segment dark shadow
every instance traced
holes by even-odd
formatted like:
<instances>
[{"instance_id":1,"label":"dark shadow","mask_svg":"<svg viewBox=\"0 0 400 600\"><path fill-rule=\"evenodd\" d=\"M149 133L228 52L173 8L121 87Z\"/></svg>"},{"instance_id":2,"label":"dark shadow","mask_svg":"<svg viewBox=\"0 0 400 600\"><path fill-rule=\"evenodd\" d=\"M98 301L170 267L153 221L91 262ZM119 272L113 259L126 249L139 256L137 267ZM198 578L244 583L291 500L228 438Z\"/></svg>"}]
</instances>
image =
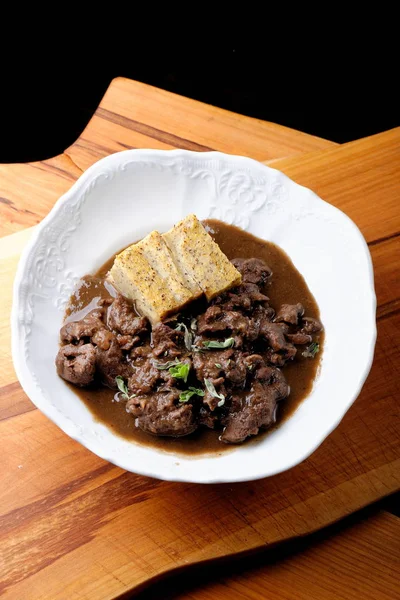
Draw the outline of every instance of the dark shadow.
<instances>
[{"instance_id":1,"label":"dark shadow","mask_svg":"<svg viewBox=\"0 0 400 600\"><path fill-rule=\"evenodd\" d=\"M145 53L130 53L129 59L117 58L105 65L95 60L83 57L71 66L70 56L59 57L56 71L51 63L43 60L32 65L15 57L7 72L2 72L2 86L0 118L0 162L22 162L45 159L59 154L77 139L92 116L113 77L122 76L133 79L245 115L273 122L341 143L376 133L399 125L398 94L394 88L395 77L386 76L384 69L390 70L386 62L374 70L367 57L361 57L356 66L348 60L332 64L315 62L300 54L293 56L289 62L271 55L268 49L241 49L230 46L225 49L197 52L175 53L167 48L153 60Z\"/></svg>"}]
</instances>

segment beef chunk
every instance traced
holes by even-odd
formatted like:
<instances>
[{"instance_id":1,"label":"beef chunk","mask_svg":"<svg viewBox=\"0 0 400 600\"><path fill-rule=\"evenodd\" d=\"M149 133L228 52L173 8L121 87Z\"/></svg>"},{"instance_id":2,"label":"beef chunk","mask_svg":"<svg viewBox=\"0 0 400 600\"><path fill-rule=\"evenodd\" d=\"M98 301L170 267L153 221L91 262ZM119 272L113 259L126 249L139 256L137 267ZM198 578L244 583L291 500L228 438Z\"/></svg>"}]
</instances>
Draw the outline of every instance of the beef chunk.
<instances>
[{"instance_id":1,"label":"beef chunk","mask_svg":"<svg viewBox=\"0 0 400 600\"><path fill-rule=\"evenodd\" d=\"M281 325L276 323L267 322L263 322L260 328L260 335L264 336L272 349L278 351L285 350L288 344L285 338L285 334L287 331L285 325Z\"/></svg>"},{"instance_id":2,"label":"beef chunk","mask_svg":"<svg viewBox=\"0 0 400 600\"><path fill-rule=\"evenodd\" d=\"M272 425L275 421L276 408L277 402L288 395L289 389L282 374L276 369L270 369L266 366L260 374L263 378L255 379L251 387L249 392L232 398L233 406L240 409L229 413L226 419L226 426L221 436L221 441L228 443L239 443L244 441L247 437L257 434L261 428L266 428Z\"/></svg>"},{"instance_id":3,"label":"beef chunk","mask_svg":"<svg viewBox=\"0 0 400 600\"><path fill-rule=\"evenodd\" d=\"M283 323L273 323L264 321L260 327L260 335L264 336L270 347L265 354L265 355L272 364L278 366L283 366L287 360L293 359L297 351L296 347L291 343L287 341L285 336L288 332L288 326Z\"/></svg>"},{"instance_id":4,"label":"beef chunk","mask_svg":"<svg viewBox=\"0 0 400 600\"><path fill-rule=\"evenodd\" d=\"M313 340L312 339L311 335L299 332L297 333L289 334L285 334L286 339L292 344L301 345L309 343Z\"/></svg>"},{"instance_id":5,"label":"beef chunk","mask_svg":"<svg viewBox=\"0 0 400 600\"><path fill-rule=\"evenodd\" d=\"M303 317L302 322L301 332L307 334L313 334L318 332L322 330L323 328L322 324L319 319L308 317Z\"/></svg>"},{"instance_id":6,"label":"beef chunk","mask_svg":"<svg viewBox=\"0 0 400 600\"><path fill-rule=\"evenodd\" d=\"M222 310L219 306L215 305L208 308L205 313L200 316L197 323L197 334L214 333L229 330L233 333L243 335L247 332L249 325L249 319L238 311L228 311Z\"/></svg>"},{"instance_id":7,"label":"beef chunk","mask_svg":"<svg viewBox=\"0 0 400 600\"><path fill-rule=\"evenodd\" d=\"M114 334L104 327L97 330L94 334L91 339L93 344L94 344L103 350L108 350L114 338Z\"/></svg>"},{"instance_id":8,"label":"beef chunk","mask_svg":"<svg viewBox=\"0 0 400 600\"><path fill-rule=\"evenodd\" d=\"M243 283L243 284L222 295L217 297L213 302L225 310L236 310L234 309L250 310L255 302L268 302L269 298L260 292L259 287L253 283Z\"/></svg>"},{"instance_id":9,"label":"beef chunk","mask_svg":"<svg viewBox=\"0 0 400 600\"><path fill-rule=\"evenodd\" d=\"M299 319L304 315L304 308L302 304L298 303L294 305L287 304L283 304L278 312L274 322L283 322L294 325L298 325Z\"/></svg>"},{"instance_id":10,"label":"beef chunk","mask_svg":"<svg viewBox=\"0 0 400 600\"><path fill-rule=\"evenodd\" d=\"M126 406L126 410L135 416L137 426L144 431L156 435L178 437L190 434L197 428L197 423L194 412L193 405L189 403L179 403L180 390L172 389L171 391L154 393L146 396L139 396L128 401Z\"/></svg>"},{"instance_id":11,"label":"beef chunk","mask_svg":"<svg viewBox=\"0 0 400 600\"><path fill-rule=\"evenodd\" d=\"M152 350L149 344L144 344L146 345L134 347L131 351L129 355L131 360L134 361L139 358L146 358L152 355Z\"/></svg>"},{"instance_id":12,"label":"beef chunk","mask_svg":"<svg viewBox=\"0 0 400 600\"><path fill-rule=\"evenodd\" d=\"M219 422L219 418L216 413L211 411L205 406L201 406L199 413L199 425L202 425L210 429L214 429L218 426Z\"/></svg>"},{"instance_id":13,"label":"beef chunk","mask_svg":"<svg viewBox=\"0 0 400 600\"><path fill-rule=\"evenodd\" d=\"M280 400L287 397L290 393L290 389L282 372L280 369L264 365L257 370L255 374L255 379L260 381L273 387L277 395L277 399Z\"/></svg>"},{"instance_id":14,"label":"beef chunk","mask_svg":"<svg viewBox=\"0 0 400 600\"><path fill-rule=\"evenodd\" d=\"M90 338L99 330L105 327L103 320L102 322L103 313L103 309L94 309L86 315L83 319L76 321L67 323L61 328L60 333L61 341L65 343L74 343L86 338Z\"/></svg>"},{"instance_id":15,"label":"beef chunk","mask_svg":"<svg viewBox=\"0 0 400 600\"><path fill-rule=\"evenodd\" d=\"M261 285L263 285L272 274L272 270L270 268L263 260L255 258L246 259L236 258L231 261L242 275L242 281L245 283L251 283Z\"/></svg>"},{"instance_id":16,"label":"beef chunk","mask_svg":"<svg viewBox=\"0 0 400 600\"><path fill-rule=\"evenodd\" d=\"M78 386L87 386L93 381L95 374L95 360L96 362L95 350L92 344L88 343L83 345L77 346L70 344L60 348L56 358L56 363L57 373L66 380Z\"/></svg>"},{"instance_id":17,"label":"beef chunk","mask_svg":"<svg viewBox=\"0 0 400 600\"><path fill-rule=\"evenodd\" d=\"M118 375L126 379L131 375L132 371L130 366L127 362L114 335L108 349L104 350L99 346L96 347L96 367L104 384L113 389L117 387L115 379Z\"/></svg>"},{"instance_id":18,"label":"beef chunk","mask_svg":"<svg viewBox=\"0 0 400 600\"><path fill-rule=\"evenodd\" d=\"M132 304L125 298L119 294L110 307L108 313L107 325L112 330L124 335L136 336L146 332L148 325L147 319L143 317L138 317L133 308Z\"/></svg>"},{"instance_id":19,"label":"beef chunk","mask_svg":"<svg viewBox=\"0 0 400 600\"><path fill-rule=\"evenodd\" d=\"M258 329L262 328L264 323L268 323L271 322L275 314L275 312L273 308L269 306L263 306L259 305L253 310L252 317L253 322L257 324Z\"/></svg>"},{"instance_id":20,"label":"beef chunk","mask_svg":"<svg viewBox=\"0 0 400 600\"><path fill-rule=\"evenodd\" d=\"M201 352L195 352L193 355L193 364L196 374L197 379L203 383L205 378L217 378L221 376L221 374L227 370L234 353L233 349L230 349L218 351L220 350Z\"/></svg>"},{"instance_id":21,"label":"beef chunk","mask_svg":"<svg viewBox=\"0 0 400 600\"><path fill-rule=\"evenodd\" d=\"M183 332L171 328L163 323L160 323L154 327L152 331L151 344L154 356L163 356L174 357L179 356L182 352L184 348L178 346L178 344L182 344L183 338Z\"/></svg>"},{"instance_id":22,"label":"beef chunk","mask_svg":"<svg viewBox=\"0 0 400 600\"><path fill-rule=\"evenodd\" d=\"M241 386L245 382L247 374L247 369L244 360L242 351L236 351L231 359L225 372L225 376L227 380L236 386Z\"/></svg>"},{"instance_id":23,"label":"beef chunk","mask_svg":"<svg viewBox=\"0 0 400 600\"><path fill-rule=\"evenodd\" d=\"M264 355L267 361L273 365L277 367L281 367L285 366L286 362L294 358L297 352L297 350L295 346L289 343L286 350L281 352L276 352L270 349Z\"/></svg>"},{"instance_id":24,"label":"beef chunk","mask_svg":"<svg viewBox=\"0 0 400 600\"><path fill-rule=\"evenodd\" d=\"M276 401L273 389L264 385L261 382L255 381L250 390L245 396L245 401L241 403L241 409L236 412L230 412L226 420L227 424L221 436L221 441L228 443L238 443L242 442L248 437L259 433L260 428L269 426L275 422Z\"/></svg>"},{"instance_id":25,"label":"beef chunk","mask_svg":"<svg viewBox=\"0 0 400 600\"><path fill-rule=\"evenodd\" d=\"M117 334L116 339L122 350L126 350L128 351L132 349L134 345L138 344L140 341L140 337L138 336L127 335Z\"/></svg>"},{"instance_id":26,"label":"beef chunk","mask_svg":"<svg viewBox=\"0 0 400 600\"><path fill-rule=\"evenodd\" d=\"M162 371L160 371L154 366L151 358L140 359L131 363L132 370L131 371L131 375L128 382L128 388L130 392L140 395L150 393L156 386L160 378Z\"/></svg>"},{"instance_id":27,"label":"beef chunk","mask_svg":"<svg viewBox=\"0 0 400 600\"><path fill-rule=\"evenodd\" d=\"M243 361L245 365L248 372L250 373L254 373L257 368L264 365L264 359L261 355L257 354L252 354L244 356Z\"/></svg>"},{"instance_id":28,"label":"beef chunk","mask_svg":"<svg viewBox=\"0 0 400 600\"><path fill-rule=\"evenodd\" d=\"M212 350L204 352L197 352L193 354L193 364L198 381L204 382L204 379L218 380L222 376L237 386L245 382L247 371L242 352L230 348L225 350Z\"/></svg>"}]
</instances>

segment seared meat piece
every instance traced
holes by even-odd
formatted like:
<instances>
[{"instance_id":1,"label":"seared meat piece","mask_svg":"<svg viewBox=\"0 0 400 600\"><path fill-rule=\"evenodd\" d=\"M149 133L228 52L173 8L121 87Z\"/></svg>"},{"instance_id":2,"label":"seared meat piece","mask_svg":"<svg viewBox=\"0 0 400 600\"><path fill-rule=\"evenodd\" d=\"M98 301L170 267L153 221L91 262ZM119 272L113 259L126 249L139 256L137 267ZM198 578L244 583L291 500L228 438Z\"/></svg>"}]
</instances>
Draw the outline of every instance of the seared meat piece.
<instances>
[{"instance_id":1,"label":"seared meat piece","mask_svg":"<svg viewBox=\"0 0 400 600\"><path fill-rule=\"evenodd\" d=\"M91 338L99 329L106 328L102 320L104 309L95 309L90 312L81 320L66 323L60 330L60 335L61 341L69 343L78 342L85 338Z\"/></svg>"},{"instance_id":2,"label":"seared meat piece","mask_svg":"<svg viewBox=\"0 0 400 600\"><path fill-rule=\"evenodd\" d=\"M275 314L275 312L273 308L269 306L264 306L258 305L253 311L252 315L252 319L258 326L260 328L264 322L271 322Z\"/></svg>"},{"instance_id":3,"label":"seared meat piece","mask_svg":"<svg viewBox=\"0 0 400 600\"><path fill-rule=\"evenodd\" d=\"M140 395L150 393L156 386L161 377L162 371L159 370L153 365L151 357L144 359L139 359L131 363L131 370L128 382L128 388L130 392ZM167 372L169 376L168 370Z\"/></svg>"},{"instance_id":4,"label":"seared meat piece","mask_svg":"<svg viewBox=\"0 0 400 600\"><path fill-rule=\"evenodd\" d=\"M286 304L282 305L275 318L275 322L283 322L294 325L298 325L299 319L304 315L304 308L302 304L298 303L294 305Z\"/></svg>"},{"instance_id":5,"label":"seared meat piece","mask_svg":"<svg viewBox=\"0 0 400 600\"><path fill-rule=\"evenodd\" d=\"M193 353L193 364L196 374L197 379L203 383L205 378L215 379L219 377L229 369L234 354L234 350L230 348L225 350L216 350L201 352L197 352Z\"/></svg>"},{"instance_id":6,"label":"seared meat piece","mask_svg":"<svg viewBox=\"0 0 400 600\"><path fill-rule=\"evenodd\" d=\"M230 361L228 367L225 372L225 376L227 380L237 386L243 385L246 379L247 371L246 365L243 356L243 352L239 351L235 352L233 357Z\"/></svg>"},{"instance_id":7,"label":"seared meat piece","mask_svg":"<svg viewBox=\"0 0 400 600\"><path fill-rule=\"evenodd\" d=\"M96 347L96 367L104 384L113 389L117 387L115 379L118 375L126 379L131 375L132 371L131 367L127 362L114 335L108 349L104 350L99 346Z\"/></svg>"},{"instance_id":8,"label":"seared meat piece","mask_svg":"<svg viewBox=\"0 0 400 600\"><path fill-rule=\"evenodd\" d=\"M309 343L313 340L312 339L311 335L299 332L298 333L290 334L289 333L285 334L286 339L291 343L293 344L300 345Z\"/></svg>"},{"instance_id":9,"label":"seared meat piece","mask_svg":"<svg viewBox=\"0 0 400 600\"><path fill-rule=\"evenodd\" d=\"M127 335L117 334L116 339L122 350L130 350L134 347L133 346L140 342L140 337L136 335L137 336Z\"/></svg>"},{"instance_id":10,"label":"seared meat piece","mask_svg":"<svg viewBox=\"0 0 400 600\"><path fill-rule=\"evenodd\" d=\"M264 366L264 359L261 355L257 354L249 354L251 355L244 356L244 363L246 367L246 368L250 373L254 373L257 368L261 366Z\"/></svg>"},{"instance_id":11,"label":"seared meat piece","mask_svg":"<svg viewBox=\"0 0 400 600\"><path fill-rule=\"evenodd\" d=\"M173 329L162 323L160 323L154 327L152 331L151 341L151 345L154 356L158 357L163 356L173 357L178 356L182 353L183 348L179 348L178 344L183 342L183 332Z\"/></svg>"},{"instance_id":12,"label":"seared meat piece","mask_svg":"<svg viewBox=\"0 0 400 600\"><path fill-rule=\"evenodd\" d=\"M225 377L229 381L236 385L240 385L244 383L247 373L246 366L243 359L243 353L232 348L224 350L213 350L202 352L197 352L193 354L193 364L196 374L197 379L203 383L205 378L213 380L221 377Z\"/></svg>"},{"instance_id":13,"label":"seared meat piece","mask_svg":"<svg viewBox=\"0 0 400 600\"><path fill-rule=\"evenodd\" d=\"M125 298L119 294L110 307L108 313L107 324L109 328L123 335L127 335L136 336L146 332L148 327L148 322L146 318L137 316L131 303Z\"/></svg>"},{"instance_id":14,"label":"seared meat piece","mask_svg":"<svg viewBox=\"0 0 400 600\"><path fill-rule=\"evenodd\" d=\"M235 334L246 334L249 326L249 319L238 311L228 311L222 310L219 306L215 305L208 308L205 313L200 316L197 323L197 333L199 334L219 332L229 330Z\"/></svg>"},{"instance_id":15,"label":"seared meat piece","mask_svg":"<svg viewBox=\"0 0 400 600\"><path fill-rule=\"evenodd\" d=\"M243 284L222 295L217 297L214 301L214 304L217 304L225 310L233 310L237 309L250 310L255 302L268 302L269 298L260 292L259 287L253 283L243 283Z\"/></svg>"},{"instance_id":16,"label":"seared meat piece","mask_svg":"<svg viewBox=\"0 0 400 600\"><path fill-rule=\"evenodd\" d=\"M240 407L236 412L230 412L225 420L226 426L221 436L221 440L228 443L239 443L244 441L247 437L257 434L261 428L266 428L270 426L275 422L276 406L278 401L286 397L289 392L289 388L286 383L282 374L276 369L271 369L267 372L268 367L260 368L260 374L264 379L256 379L253 383L249 392L243 395L237 396L233 395L232 403L235 408Z\"/></svg>"},{"instance_id":17,"label":"seared meat piece","mask_svg":"<svg viewBox=\"0 0 400 600\"><path fill-rule=\"evenodd\" d=\"M197 423L192 404L188 403L179 403L180 390L172 389L168 392L159 392L145 396L140 396L133 398L127 402L126 410L135 416L137 426L146 432L156 435L178 437L190 434L197 428Z\"/></svg>"},{"instance_id":18,"label":"seared meat piece","mask_svg":"<svg viewBox=\"0 0 400 600\"><path fill-rule=\"evenodd\" d=\"M114 337L114 334L104 327L97 330L94 334L91 339L93 344L94 344L103 350L108 350Z\"/></svg>"},{"instance_id":19,"label":"seared meat piece","mask_svg":"<svg viewBox=\"0 0 400 600\"><path fill-rule=\"evenodd\" d=\"M290 392L290 388L281 370L273 367L265 366L261 367L256 371L255 378L262 382L273 386L279 400L287 397Z\"/></svg>"},{"instance_id":20,"label":"seared meat piece","mask_svg":"<svg viewBox=\"0 0 400 600\"><path fill-rule=\"evenodd\" d=\"M260 328L260 335L266 338L271 348L276 351L282 351L287 348L288 344L285 338L285 333L287 333L287 328L284 324L282 325L275 323L267 322L263 322Z\"/></svg>"},{"instance_id":21,"label":"seared meat piece","mask_svg":"<svg viewBox=\"0 0 400 600\"><path fill-rule=\"evenodd\" d=\"M211 412L206 406L201 406L199 413L199 425L203 425L210 429L215 429L219 422L219 417L215 412Z\"/></svg>"},{"instance_id":22,"label":"seared meat piece","mask_svg":"<svg viewBox=\"0 0 400 600\"><path fill-rule=\"evenodd\" d=\"M285 350L281 352L276 352L272 349L268 350L265 354L265 358L273 365L279 367L283 367L287 361L293 359L298 351L295 346L291 344L288 344Z\"/></svg>"},{"instance_id":23,"label":"seared meat piece","mask_svg":"<svg viewBox=\"0 0 400 600\"><path fill-rule=\"evenodd\" d=\"M146 344L146 345L135 347L132 349L129 355L131 360L134 361L139 357L143 358L147 358L152 355L152 350L149 344Z\"/></svg>"},{"instance_id":24,"label":"seared meat piece","mask_svg":"<svg viewBox=\"0 0 400 600\"><path fill-rule=\"evenodd\" d=\"M307 334L311 334L316 333L322 330L323 328L322 324L318 319L309 317L303 317L302 320L302 326L300 331L303 333Z\"/></svg>"},{"instance_id":25,"label":"seared meat piece","mask_svg":"<svg viewBox=\"0 0 400 600\"><path fill-rule=\"evenodd\" d=\"M260 335L264 336L271 348L266 352L266 356L271 363L277 366L283 366L287 360L294 358L296 354L297 350L294 345L286 340L286 335L288 331L288 326L283 323L273 323L264 321L260 328Z\"/></svg>"},{"instance_id":26,"label":"seared meat piece","mask_svg":"<svg viewBox=\"0 0 400 600\"><path fill-rule=\"evenodd\" d=\"M252 283L260 285L263 285L272 274L272 270L270 268L263 260L255 258L246 259L236 258L231 261L242 275L242 281L245 283Z\"/></svg>"},{"instance_id":27,"label":"seared meat piece","mask_svg":"<svg viewBox=\"0 0 400 600\"><path fill-rule=\"evenodd\" d=\"M71 344L61 347L58 352L56 359L56 366L58 375L70 382L78 386L87 386L93 381L95 374L95 361L96 359L95 350L92 344L88 343L83 345L77 346Z\"/></svg>"}]
</instances>

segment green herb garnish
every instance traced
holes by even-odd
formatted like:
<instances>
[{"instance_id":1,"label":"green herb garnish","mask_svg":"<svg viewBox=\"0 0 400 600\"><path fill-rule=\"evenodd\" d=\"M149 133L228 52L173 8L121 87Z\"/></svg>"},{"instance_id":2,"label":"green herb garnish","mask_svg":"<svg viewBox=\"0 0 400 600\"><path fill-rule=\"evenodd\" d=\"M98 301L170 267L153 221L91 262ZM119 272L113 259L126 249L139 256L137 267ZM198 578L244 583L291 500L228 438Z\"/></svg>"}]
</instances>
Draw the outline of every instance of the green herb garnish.
<instances>
[{"instance_id":1,"label":"green herb garnish","mask_svg":"<svg viewBox=\"0 0 400 600\"><path fill-rule=\"evenodd\" d=\"M207 349L224 349L228 348L233 347L235 342L233 337L231 337L222 342L211 340L213 341L203 341L203 346Z\"/></svg>"},{"instance_id":2,"label":"green herb garnish","mask_svg":"<svg viewBox=\"0 0 400 600\"><path fill-rule=\"evenodd\" d=\"M169 374L176 379L182 379L186 384L190 368L189 364L185 363L179 363L169 368Z\"/></svg>"},{"instance_id":3,"label":"green herb garnish","mask_svg":"<svg viewBox=\"0 0 400 600\"><path fill-rule=\"evenodd\" d=\"M219 363L215 363L215 365L218 369L222 369L222 365Z\"/></svg>"},{"instance_id":4,"label":"green herb garnish","mask_svg":"<svg viewBox=\"0 0 400 600\"><path fill-rule=\"evenodd\" d=\"M129 395L129 393L128 388L123 379L122 376L115 376L115 381L119 390L117 394L119 397L120 393L123 399L128 400L136 396L136 394Z\"/></svg>"},{"instance_id":5,"label":"green herb garnish","mask_svg":"<svg viewBox=\"0 0 400 600\"><path fill-rule=\"evenodd\" d=\"M184 341L186 349L189 351L192 349L193 336L192 335L189 331L187 327L184 323L179 323L175 328L176 331L184 331Z\"/></svg>"},{"instance_id":6,"label":"green herb garnish","mask_svg":"<svg viewBox=\"0 0 400 600\"><path fill-rule=\"evenodd\" d=\"M176 365L181 364L177 358L176 357L174 361L169 361L164 363L156 360L152 360L152 363L157 369L161 370L165 370L170 368Z\"/></svg>"},{"instance_id":7,"label":"green herb garnish","mask_svg":"<svg viewBox=\"0 0 400 600\"><path fill-rule=\"evenodd\" d=\"M302 352L302 356L308 358L314 358L319 351L319 345L317 342L313 342Z\"/></svg>"},{"instance_id":8,"label":"green herb garnish","mask_svg":"<svg viewBox=\"0 0 400 600\"><path fill-rule=\"evenodd\" d=\"M189 389L181 393L179 397L179 402L183 403L188 402L188 401L193 395L197 395L203 397L205 392L201 389L195 388L190 386Z\"/></svg>"},{"instance_id":9,"label":"green herb garnish","mask_svg":"<svg viewBox=\"0 0 400 600\"><path fill-rule=\"evenodd\" d=\"M207 389L211 396L212 396L220 400L218 403L218 407L220 407L224 405L225 401L225 397L223 394L219 394L216 390L214 385L213 384L210 379L204 379L204 382Z\"/></svg>"}]
</instances>

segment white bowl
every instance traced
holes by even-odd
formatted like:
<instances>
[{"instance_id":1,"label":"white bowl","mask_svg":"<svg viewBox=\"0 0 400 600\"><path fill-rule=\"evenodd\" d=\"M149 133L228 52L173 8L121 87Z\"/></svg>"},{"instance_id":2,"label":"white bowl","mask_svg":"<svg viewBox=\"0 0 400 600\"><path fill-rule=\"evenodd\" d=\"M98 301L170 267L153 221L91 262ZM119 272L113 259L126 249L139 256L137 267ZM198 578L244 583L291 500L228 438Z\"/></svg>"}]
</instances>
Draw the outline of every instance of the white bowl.
<instances>
[{"instance_id":1,"label":"white bowl","mask_svg":"<svg viewBox=\"0 0 400 600\"><path fill-rule=\"evenodd\" d=\"M22 386L36 406L70 436L101 457L129 471L166 480L208 483L253 480L282 472L306 459L336 427L358 395L371 367L376 336L375 313L376 303L370 254L360 231L346 215L282 174L251 159L214 152L202 153L183 151L129 150L108 156L90 167L58 202L37 228L20 261L15 282L12 316L12 349L15 368ZM77 280L86 273L95 271L115 252L154 229L165 230L192 211L201 219L213 217L238 226L283 248L303 275L319 306L326 334L320 371L311 393L288 420L258 443L240 446L218 456L191 457L166 453L130 442L115 435L104 425L96 421L88 409L57 375L54 363L65 305Z\"/></svg>"}]
</instances>

